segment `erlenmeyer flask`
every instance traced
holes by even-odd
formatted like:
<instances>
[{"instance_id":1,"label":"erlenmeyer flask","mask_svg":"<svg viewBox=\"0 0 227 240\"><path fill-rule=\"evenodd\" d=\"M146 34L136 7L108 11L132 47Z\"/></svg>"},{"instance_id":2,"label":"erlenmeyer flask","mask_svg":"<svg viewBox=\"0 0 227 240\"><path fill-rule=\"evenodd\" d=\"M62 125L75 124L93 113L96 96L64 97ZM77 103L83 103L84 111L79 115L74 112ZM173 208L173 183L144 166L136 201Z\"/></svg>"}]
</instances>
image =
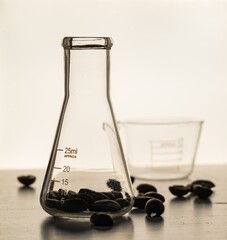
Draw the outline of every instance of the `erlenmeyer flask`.
<instances>
[{"instance_id":1,"label":"erlenmeyer flask","mask_svg":"<svg viewBox=\"0 0 227 240\"><path fill-rule=\"evenodd\" d=\"M42 189L40 199L41 205L45 211L54 216L74 218L89 217L95 212L106 212L113 217L120 216L128 212L133 207L133 192L117 128L113 110L110 98L110 77L109 73L110 63L110 50L112 46L112 39L104 37L102 38L90 37L65 37L62 44L64 49L65 65L65 95L53 146Z\"/></svg>"}]
</instances>

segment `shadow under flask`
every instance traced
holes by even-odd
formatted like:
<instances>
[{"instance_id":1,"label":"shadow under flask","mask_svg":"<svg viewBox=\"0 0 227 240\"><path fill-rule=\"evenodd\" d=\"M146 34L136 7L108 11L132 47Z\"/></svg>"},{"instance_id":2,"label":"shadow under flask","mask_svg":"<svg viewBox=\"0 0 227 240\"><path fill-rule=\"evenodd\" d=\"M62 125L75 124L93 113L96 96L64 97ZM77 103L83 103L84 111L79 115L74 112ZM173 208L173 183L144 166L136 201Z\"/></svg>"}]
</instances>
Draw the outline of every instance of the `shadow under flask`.
<instances>
[{"instance_id":1,"label":"shadow under flask","mask_svg":"<svg viewBox=\"0 0 227 240\"><path fill-rule=\"evenodd\" d=\"M84 218L89 217L96 212L105 212L113 217L117 217L129 212L133 205L133 193L130 179L126 164L110 98L110 76L109 72L110 64L110 50L113 44L111 38L103 37L64 37L62 45L64 49L65 73L65 94L62 108L54 141L40 196L40 201L44 210L53 216L71 218Z\"/></svg>"}]
</instances>

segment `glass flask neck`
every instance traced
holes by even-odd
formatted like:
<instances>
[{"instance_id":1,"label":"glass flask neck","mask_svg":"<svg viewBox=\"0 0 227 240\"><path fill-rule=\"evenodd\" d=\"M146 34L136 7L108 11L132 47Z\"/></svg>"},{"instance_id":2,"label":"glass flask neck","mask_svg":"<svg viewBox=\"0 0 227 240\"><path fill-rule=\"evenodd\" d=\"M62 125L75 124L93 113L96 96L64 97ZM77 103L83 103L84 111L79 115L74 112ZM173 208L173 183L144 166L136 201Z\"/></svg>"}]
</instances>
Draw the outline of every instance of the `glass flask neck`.
<instances>
[{"instance_id":1,"label":"glass flask neck","mask_svg":"<svg viewBox=\"0 0 227 240\"><path fill-rule=\"evenodd\" d=\"M109 79L110 57L110 49L112 45L112 42L110 38L64 38L63 43L64 50L65 54L65 82L66 96L72 98L77 98L81 103L86 97L86 101L97 101L101 98L109 98Z\"/></svg>"}]
</instances>

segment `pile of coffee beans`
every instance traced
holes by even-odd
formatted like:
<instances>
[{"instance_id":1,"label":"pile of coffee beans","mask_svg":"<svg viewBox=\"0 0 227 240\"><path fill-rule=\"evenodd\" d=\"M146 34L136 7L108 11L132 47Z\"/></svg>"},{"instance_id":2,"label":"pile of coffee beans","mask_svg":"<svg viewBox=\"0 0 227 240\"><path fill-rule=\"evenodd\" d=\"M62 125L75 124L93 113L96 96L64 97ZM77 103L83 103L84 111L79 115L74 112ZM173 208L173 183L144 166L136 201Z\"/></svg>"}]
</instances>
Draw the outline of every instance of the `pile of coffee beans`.
<instances>
[{"instance_id":1,"label":"pile of coffee beans","mask_svg":"<svg viewBox=\"0 0 227 240\"><path fill-rule=\"evenodd\" d=\"M213 192L212 188L216 186L215 185L212 181L199 179L200 180L196 180L185 186L183 185L175 185L169 186L169 190L174 196L179 197L185 197L188 193L193 194L200 198L205 199L209 197L210 197Z\"/></svg>"},{"instance_id":2,"label":"pile of coffee beans","mask_svg":"<svg viewBox=\"0 0 227 240\"><path fill-rule=\"evenodd\" d=\"M45 202L47 207L55 209L64 212L71 213L94 212L94 213L90 218L91 223L96 226L107 227L113 226L114 222L112 218L109 214L110 213L121 211L125 208L129 207L132 201L131 197L127 192L123 192L120 182L115 179L108 179L106 183L111 190L109 191L98 192L94 190L86 188L82 188L77 192L70 190L66 191L63 189L48 191ZM143 210L150 217L161 216L165 210L164 201L165 203L165 197L159 193L157 189L154 185L146 183L141 183L136 188L137 194L134 198L134 203L133 208ZM175 196L179 198L183 198L191 193L201 199L207 199L212 195L215 185L212 181L203 179L198 179L186 185L177 185L177 184L169 186L169 191ZM24 187L28 187L34 183L37 178L33 175L24 175L18 176L18 180ZM135 178L131 175L131 182L134 183Z\"/></svg>"},{"instance_id":3,"label":"pile of coffee beans","mask_svg":"<svg viewBox=\"0 0 227 240\"><path fill-rule=\"evenodd\" d=\"M149 216L161 216L164 212L165 208L163 203L165 202L165 197L161 194L157 192L157 188L153 185L145 183L138 185L136 189L137 189L138 193L136 197L134 197L134 205L133 207L141 210L141 209ZM109 215L105 213L101 212L97 212L91 216L90 221L96 226L111 226L113 225L113 221ZM122 202L122 206L125 199L123 198L119 198L118 201ZM132 184L136 178L132 177L131 178Z\"/></svg>"},{"instance_id":4,"label":"pile of coffee beans","mask_svg":"<svg viewBox=\"0 0 227 240\"><path fill-rule=\"evenodd\" d=\"M165 209L164 204L163 204L165 201L165 197L161 194L157 192L157 188L153 185L145 183L141 184L140 183L137 187L138 194L134 199L134 208L143 209L144 209L148 216L152 216L151 215L155 216L159 216L163 214Z\"/></svg>"},{"instance_id":5,"label":"pile of coffee beans","mask_svg":"<svg viewBox=\"0 0 227 240\"><path fill-rule=\"evenodd\" d=\"M114 213L120 211L130 206L132 200L129 194L125 192L125 193L122 192L122 188L120 182L114 179L110 179L107 181L107 185L112 191L106 191L100 192L90 189L86 188L82 188L77 192L71 190L67 191L60 189L57 191L49 191L46 197L45 203L47 207L56 209L63 212L74 213L91 212Z\"/></svg>"},{"instance_id":6,"label":"pile of coffee beans","mask_svg":"<svg viewBox=\"0 0 227 240\"><path fill-rule=\"evenodd\" d=\"M136 189L138 193L134 198L134 208L140 209L144 210L146 214L150 217L151 216L155 217L156 216L160 216L164 213L165 209L164 202L165 202L165 198L162 194L158 193L157 188L153 185L145 183L137 185ZM180 198L186 196L189 194L193 194L200 198L205 199L209 197L213 192L212 188L216 186L212 181L199 179L194 181L187 185L175 185L169 186L169 191L175 196ZM113 226L113 221L110 216L104 213L95 213L91 218L92 223L97 226ZM131 177L132 184L136 178Z\"/></svg>"}]
</instances>

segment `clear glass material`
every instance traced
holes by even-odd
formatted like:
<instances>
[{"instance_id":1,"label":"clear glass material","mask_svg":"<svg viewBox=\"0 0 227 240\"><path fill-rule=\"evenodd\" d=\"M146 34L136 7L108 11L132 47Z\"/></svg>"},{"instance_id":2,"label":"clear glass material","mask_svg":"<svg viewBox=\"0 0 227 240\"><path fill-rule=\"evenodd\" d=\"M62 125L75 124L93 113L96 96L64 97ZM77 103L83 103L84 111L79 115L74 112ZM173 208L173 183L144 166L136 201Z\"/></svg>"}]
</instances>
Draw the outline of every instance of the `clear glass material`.
<instances>
[{"instance_id":1,"label":"clear glass material","mask_svg":"<svg viewBox=\"0 0 227 240\"><path fill-rule=\"evenodd\" d=\"M57 129L50 158L42 188L40 199L41 204L44 210L53 216L73 218L84 218L89 217L95 212L106 212L113 217L121 216L129 211L133 205L133 195L132 188L117 128L112 105L110 98L110 76L109 72L110 64L110 50L112 46L112 40L108 38L82 37L67 37L63 39L63 43L65 62L65 95Z\"/></svg>"},{"instance_id":2,"label":"clear glass material","mask_svg":"<svg viewBox=\"0 0 227 240\"><path fill-rule=\"evenodd\" d=\"M196 157L201 131L203 121L185 118L181 118L179 119L159 119L147 121L140 120L138 121L122 121L118 122L123 141L123 145L128 163L130 173L136 177L142 179L164 180L184 178L190 175L193 169Z\"/></svg>"}]
</instances>

